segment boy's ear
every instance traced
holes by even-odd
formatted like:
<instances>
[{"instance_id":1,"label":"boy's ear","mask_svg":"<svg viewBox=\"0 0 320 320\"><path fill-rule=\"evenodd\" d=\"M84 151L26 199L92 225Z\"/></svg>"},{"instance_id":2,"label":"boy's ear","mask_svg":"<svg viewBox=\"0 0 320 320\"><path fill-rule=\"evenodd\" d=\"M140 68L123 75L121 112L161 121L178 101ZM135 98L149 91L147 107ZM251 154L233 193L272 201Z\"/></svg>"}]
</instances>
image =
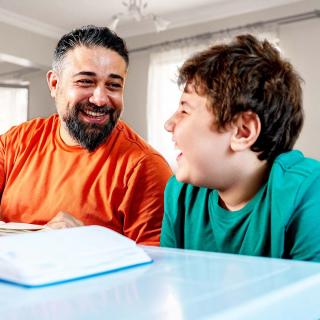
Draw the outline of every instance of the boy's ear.
<instances>
[{"instance_id":1,"label":"boy's ear","mask_svg":"<svg viewBox=\"0 0 320 320\"><path fill-rule=\"evenodd\" d=\"M50 92L52 98L54 98L56 97L56 93L58 84L58 77L55 71L51 70L50 69L47 73L47 81Z\"/></svg>"},{"instance_id":2,"label":"boy's ear","mask_svg":"<svg viewBox=\"0 0 320 320\"><path fill-rule=\"evenodd\" d=\"M234 121L232 125L233 129L233 133L231 137L230 147L234 151L242 151L248 149L255 143L259 136L261 129L261 123L259 118L257 114L251 111L247 111L239 114L237 118Z\"/></svg>"}]
</instances>

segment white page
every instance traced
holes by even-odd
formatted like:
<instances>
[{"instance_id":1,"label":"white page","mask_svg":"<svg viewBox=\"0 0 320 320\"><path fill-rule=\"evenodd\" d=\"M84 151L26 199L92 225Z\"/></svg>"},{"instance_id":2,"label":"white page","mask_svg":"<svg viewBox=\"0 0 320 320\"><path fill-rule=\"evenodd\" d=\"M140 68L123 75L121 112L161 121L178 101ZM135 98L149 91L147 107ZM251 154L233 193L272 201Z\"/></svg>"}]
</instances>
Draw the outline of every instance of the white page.
<instances>
[{"instance_id":1,"label":"white page","mask_svg":"<svg viewBox=\"0 0 320 320\"><path fill-rule=\"evenodd\" d=\"M133 265L151 262L150 257L144 252L142 248L138 247L133 240L127 238L112 230L98 226L88 226L82 227L23 234L0 238L0 278L25 285L32 286L36 286L54 282L62 281L131 266Z\"/></svg>"},{"instance_id":2,"label":"white page","mask_svg":"<svg viewBox=\"0 0 320 320\"><path fill-rule=\"evenodd\" d=\"M41 225L24 223L14 222L8 222L0 221L0 230L4 229L17 230L40 230L46 228L45 226Z\"/></svg>"}]
</instances>

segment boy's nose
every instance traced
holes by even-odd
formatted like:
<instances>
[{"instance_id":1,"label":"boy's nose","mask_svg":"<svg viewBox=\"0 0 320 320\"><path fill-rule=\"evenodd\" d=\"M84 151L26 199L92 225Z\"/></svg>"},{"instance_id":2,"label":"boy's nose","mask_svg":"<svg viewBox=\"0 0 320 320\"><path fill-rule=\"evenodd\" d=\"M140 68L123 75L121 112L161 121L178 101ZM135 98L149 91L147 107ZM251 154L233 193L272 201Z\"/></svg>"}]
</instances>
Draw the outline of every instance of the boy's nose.
<instances>
[{"instance_id":1,"label":"boy's nose","mask_svg":"<svg viewBox=\"0 0 320 320\"><path fill-rule=\"evenodd\" d=\"M165 122L164 126L165 130L167 130L169 132L173 132L174 126L174 115L173 115Z\"/></svg>"}]
</instances>

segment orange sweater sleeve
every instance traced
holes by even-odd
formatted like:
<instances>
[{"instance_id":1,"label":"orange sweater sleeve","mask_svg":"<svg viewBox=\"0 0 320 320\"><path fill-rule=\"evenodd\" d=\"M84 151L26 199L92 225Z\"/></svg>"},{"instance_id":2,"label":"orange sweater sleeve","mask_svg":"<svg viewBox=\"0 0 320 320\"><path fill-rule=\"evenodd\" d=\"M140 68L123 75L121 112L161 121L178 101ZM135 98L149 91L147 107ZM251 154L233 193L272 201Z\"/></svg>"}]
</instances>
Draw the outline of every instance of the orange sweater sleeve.
<instances>
[{"instance_id":1,"label":"orange sweater sleeve","mask_svg":"<svg viewBox=\"0 0 320 320\"><path fill-rule=\"evenodd\" d=\"M4 151L3 136L0 136L0 200L1 198L5 182L5 175L4 158ZM1 215L0 218L1 220Z\"/></svg>"},{"instance_id":2,"label":"orange sweater sleeve","mask_svg":"<svg viewBox=\"0 0 320 320\"><path fill-rule=\"evenodd\" d=\"M168 168L167 164L163 158L156 154L150 154L143 157L133 170L131 177L128 181L127 190L120 206L120 210L124 218L123 230L124 234L138 243L148 245L159 245L160 239L160 234L163 215L163 195L165 186L172 173Z\"/></svg>"}]
</instances>

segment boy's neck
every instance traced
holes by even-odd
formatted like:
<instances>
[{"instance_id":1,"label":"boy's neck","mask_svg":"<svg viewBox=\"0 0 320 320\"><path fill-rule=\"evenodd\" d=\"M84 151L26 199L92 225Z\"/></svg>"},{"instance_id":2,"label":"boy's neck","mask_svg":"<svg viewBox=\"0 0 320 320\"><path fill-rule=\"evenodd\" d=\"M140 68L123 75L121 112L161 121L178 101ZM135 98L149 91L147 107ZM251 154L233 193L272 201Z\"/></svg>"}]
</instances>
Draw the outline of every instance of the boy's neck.
<instances>
[{"instance_id":1,"label":"boy's neck","mask_svg":"<svg viewBox=\"0 0 320 320\"><path fill-rule=\"evenodd\" d=\"M269 167L267 162L258 160L258 162L252 164L252 166L247 166L246 170L242 170L241 174L237 176L236 181L228 188L222 191L219 191L219 205L227 210L232 211L236 211L242 209L257 193L266 181L268 177L269 171Z\"/></svg>"}]
</instances>

